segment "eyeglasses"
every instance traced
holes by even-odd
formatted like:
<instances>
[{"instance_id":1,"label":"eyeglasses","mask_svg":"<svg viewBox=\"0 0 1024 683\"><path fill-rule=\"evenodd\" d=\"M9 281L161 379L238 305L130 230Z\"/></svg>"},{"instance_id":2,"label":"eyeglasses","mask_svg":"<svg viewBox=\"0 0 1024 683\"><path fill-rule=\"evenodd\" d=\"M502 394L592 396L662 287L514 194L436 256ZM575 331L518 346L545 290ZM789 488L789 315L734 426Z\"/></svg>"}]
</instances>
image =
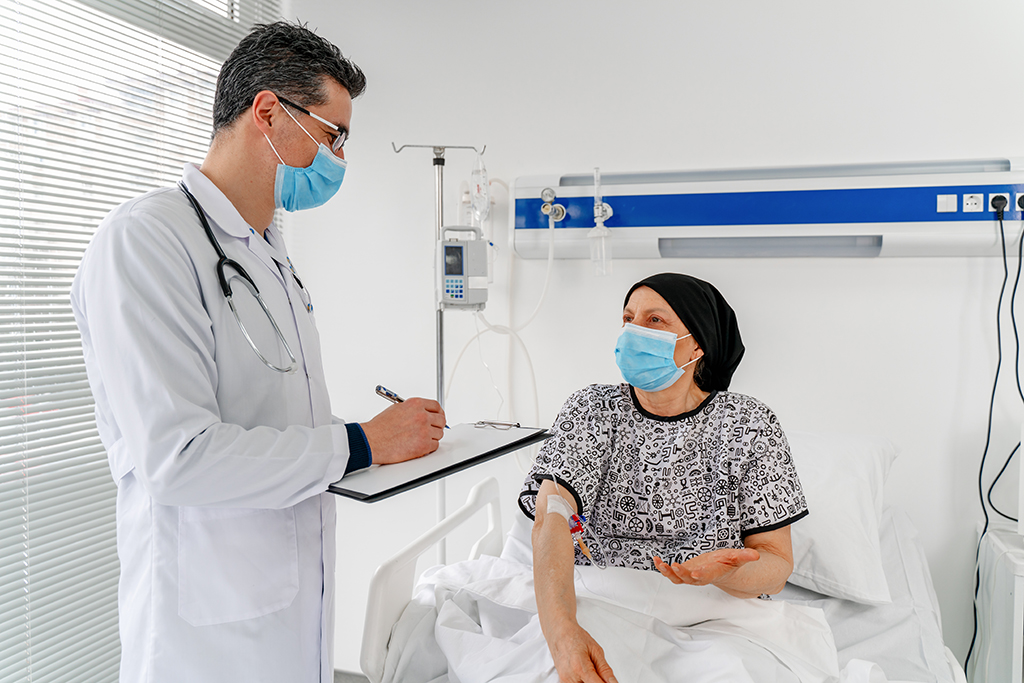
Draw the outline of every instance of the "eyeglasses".
<instances>
[{"instance_id":1,"label":"eyeglasses","mask_svg":"<svg viewBox=\"0 0 1024 683\"><path fill-rule=\"evenodd\" d=\"M302 107L278 95L277 97L280 102L291 107L296 110L301 112L330 127L336 134L333 138L330 146L333 153L337 154L343 147L348 138L348 131L344 128L340 127L335 124L330 122Z\"/></svg>"}]
</instances>

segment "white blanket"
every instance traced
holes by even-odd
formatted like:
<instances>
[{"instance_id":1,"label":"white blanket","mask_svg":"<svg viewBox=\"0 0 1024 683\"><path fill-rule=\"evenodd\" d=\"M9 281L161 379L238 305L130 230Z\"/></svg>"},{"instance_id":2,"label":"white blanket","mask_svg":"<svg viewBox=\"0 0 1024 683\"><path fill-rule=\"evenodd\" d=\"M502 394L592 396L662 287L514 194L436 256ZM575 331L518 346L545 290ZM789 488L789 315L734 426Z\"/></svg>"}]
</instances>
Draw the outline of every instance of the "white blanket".
<instances>
[{"instance_id":1,"label":"white blanket","mask_svg":"<svg viewBox=\"0 0 1024 683\"><path fill-rule=\"evenodd\" d=\"M579 622L602 647L619 683L719 682L826 683L883 683L886 679L879 668L865 661L852 661L840 672L831 632L820 610L776 601L735 599L714 587L675 586L658 573L619 568L576 567L575 578ZM481 559L430 569L422 576L414 597L392 633L383 680L388 683L558 683L558 677L537 618L531 566L484 555Z\"/></svg>"}]
</instances>

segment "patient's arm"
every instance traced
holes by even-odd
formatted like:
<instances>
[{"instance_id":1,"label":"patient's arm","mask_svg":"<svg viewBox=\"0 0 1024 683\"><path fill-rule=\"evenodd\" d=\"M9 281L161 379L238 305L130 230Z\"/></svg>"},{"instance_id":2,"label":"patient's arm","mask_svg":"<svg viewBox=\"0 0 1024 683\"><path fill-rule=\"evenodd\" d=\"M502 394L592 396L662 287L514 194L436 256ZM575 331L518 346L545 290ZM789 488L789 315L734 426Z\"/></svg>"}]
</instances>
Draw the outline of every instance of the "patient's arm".
<instances>
[{"instance_id":1,"label":"patient's arm","mask_svg":"<svg viewBox=\"0 0 1024 683\"><path fill-rule=\"evenodd\" d=\"M779 529L749 536L744 539L745 549L722 549L703 554L682 564L674 564L670 566L657 557L654 558L656 568L673 582L694 585L714 584L731 595L741 598L753 598L763 594L775 594L782 590L793 568L790 526Z\"/></svg>"},{"instance_id":2,"label":"patient's arm","mask_svg":"<svg viewBox=\"0 0 1024 683\"><path fill-rule=\"evenodd\" d=\"M547 515L547 495L557 495L555 482L544 480L537 497L535 522L532 533L535 590L540 624L562 683L617 683L605 659L602 649L576 621L576 599L573 582L574 562L574 550L567 520L557 514ZM573 510L578 513L572 495L562 496Z\"/></svg>"}]
</instances>

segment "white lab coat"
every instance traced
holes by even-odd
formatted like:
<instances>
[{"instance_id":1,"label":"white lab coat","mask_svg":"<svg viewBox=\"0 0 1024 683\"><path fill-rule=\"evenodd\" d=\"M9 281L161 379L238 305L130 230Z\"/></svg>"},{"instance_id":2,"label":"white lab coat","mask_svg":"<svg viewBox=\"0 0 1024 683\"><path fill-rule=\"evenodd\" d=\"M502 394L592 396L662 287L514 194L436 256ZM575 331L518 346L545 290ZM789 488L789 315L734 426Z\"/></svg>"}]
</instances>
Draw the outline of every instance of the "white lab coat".
<instances>
[{"instance_id":1,"label":"white lab coat","mask_svg":"<svg viewBox=\"0 0 1024 683\"><path fill-rule=\"evenodd\" d=\"M216 254L185 195L176 187L154 191L118 207L103 221L85 255L72 288L72 304L81 333L98 426L117 487L117 535L121 572L119 591L122 683L332 682L335 544L335 504L326 487L343 476L350 452L345 424L331 416L318 336L307 296L291 273L283 242L272 226L266 239L251 231L227 198L195 167L187 165L183 179L204 208L225 254L240 263L254 280L298 361L299 371L286 375L264 367L243 337L218 285ZM263 354L280 367L288 362L263 312L241 286L234 287L241 317Z\"/></svg>"}]
</instances>

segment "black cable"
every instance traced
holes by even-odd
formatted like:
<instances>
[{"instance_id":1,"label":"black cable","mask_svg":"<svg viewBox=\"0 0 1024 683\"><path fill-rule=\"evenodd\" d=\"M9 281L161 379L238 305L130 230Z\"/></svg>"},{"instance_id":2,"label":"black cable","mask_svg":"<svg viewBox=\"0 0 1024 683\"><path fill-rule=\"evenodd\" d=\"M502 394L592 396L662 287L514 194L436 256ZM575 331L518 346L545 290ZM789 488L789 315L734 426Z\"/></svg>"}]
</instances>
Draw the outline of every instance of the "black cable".
<instances>
[{"instance_id":1,"label":"black cable","mask_svg":"<svg viewBox=\"0 0 1024 683\"><path fill-rule=\"evenodd\" d=\"M1017 270L1014 284L1011 295L1010 306L1010 317L1014 335L1015 345L1015 370L1016 384L1020 398L1024 403L1024 391L1021 386L1020 359L1020 339L1016 322L1015 311L1015 300L1022 273L1022 257L1024 257L1024 231L1018 238L1018 257ZM1018 204L1020 209L1024 211L1024 194L1018 195ZM1000 226L1002 232L1002 222L1000 218Z\"/></svg>"},{"instance_id":2,"label":"black cable","mask_svg":"<svg viewBox=\"0 0 1024 683\"><path fill-rule=\"evenodd\" d=\"M989 505L997 514L1006 519L1013 522L1018 522L1017 518L1009 515L999 510L992 500L991 496L994 489L999 480L1004 473L1013 458L1020 448L1021 444L1019 441L1007 458L1002 467L990 486L987 493L987 500Z\"/></svg>"},{"instance_id":3,"label":"black cable","mask_svg":"<svg viewBox=\"0 0 1024 683\"><path fill-rule=\"evenodd\" d=\"M1018 259L1016 275L1010 301L1010 315L1015 344L1015 374L1017 390L1022 402L1024 402L1024 392L1021 385L1020 360L1020 338L1015 313L1016 308L1015 301L1021 278L1024 253L1024 233L1018 240ZM1001 477L1005 472L1014 455L1018 452L1021 445L1020 442L1010 453L999 472L988 489L987 500L990 507L1002 517L1017 523L1018 519L999 510L992 500L992 493ZM1024 193L1018 197L1018 206L1024 211Z\"/></svg>"},{"instance_id":4,"label":"black cable","mask_svg":"<svg viewBox=\"0 0 1024 683\"><path fill-rule=\"evenodd\" d=\"M1014 289L1010 296L1010 321L1014 329L1014 348L1016 361L1015 366L1017 381L1017 393L1024 403L1024 392L1021 388L1021 339L1017 329L1017 289L1021 283L1021 267L1024 263L1024 233L1017 242L1017 274L1014 279ZM1019 441L999 470L988 489L988 504L996 514L1003 518L1016 522L1017 518L998 509L992 501L992 493L996 484L1010 465L1021 446ZM1020 195L1017 199L1018 206L1024 211L1024 195Z\"/></svg>"},{"instance_id":5,"label":"black cable","mask_svg":"<svg viewBox=\"0 0 1024 683\"><path fill-rule=\"evenodd\" d=\"M1003 224L1003 210L1008 202L1005 197L996 197L991 201L999 223L1004 274L997 305L996 316L997 363L995 371L989 407L986 440L978 472L978 493L985 521L976 549L976 561L973 609L973 634L964 665L965 672L969 669L969 664L977 638L978 630L977 598L980 586L980 569L978 565L981 543L988 529L990 521L986 504L983 480L984 467L991 441L994 404L1002 360L1001 329L1000 312L1009 274L1006 247L1005 231ZM997 206L997 200L1002 200L1001 205Z\"/></svg>"}]
</instances>

